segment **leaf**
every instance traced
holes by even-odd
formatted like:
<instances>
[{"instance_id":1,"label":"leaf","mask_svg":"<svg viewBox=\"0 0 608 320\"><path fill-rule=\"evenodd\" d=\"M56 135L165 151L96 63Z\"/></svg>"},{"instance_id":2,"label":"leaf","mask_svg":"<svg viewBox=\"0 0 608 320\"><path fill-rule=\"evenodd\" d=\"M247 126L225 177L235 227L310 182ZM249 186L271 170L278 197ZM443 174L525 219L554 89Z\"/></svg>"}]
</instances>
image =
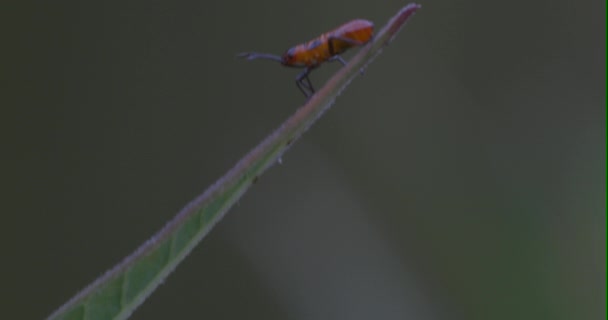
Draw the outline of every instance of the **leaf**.
<instances>
[{"instance_id":1,"label":"leaf","mask_svg":"<svg viewBox=\"0 0 608 320\"><path fill-rule=\"evenodd\" d=\"M374 38L369 44L365 46L352 58L350 62L329 79L327 83L274 132L243 158L224 176L186 206L156 234L142 245L137 250L84 289L53 313L48 319L126 319L164 280L225 214L228 210L257 180L263 172L278 161L283 153L332 105L335 99L348 85L353 78L371 62L394 37L411 15L421 7L417 4L409 4L401 9Z\"/></svg>"}]
</instances>

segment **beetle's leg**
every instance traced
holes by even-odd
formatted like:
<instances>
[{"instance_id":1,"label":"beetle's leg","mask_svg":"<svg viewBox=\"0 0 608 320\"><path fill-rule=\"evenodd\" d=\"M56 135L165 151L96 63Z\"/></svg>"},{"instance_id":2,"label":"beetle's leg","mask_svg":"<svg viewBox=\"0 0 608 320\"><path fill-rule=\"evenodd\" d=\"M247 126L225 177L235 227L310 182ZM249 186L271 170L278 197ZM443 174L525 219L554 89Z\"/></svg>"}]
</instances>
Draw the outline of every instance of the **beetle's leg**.
<instances>
[{"instance_id":1,"label":"beetle's leg","mask_svg":"<svg viewBox=\"0 0 608 320\"><path fill-rule=\"evenodd\" d=\"M334 42L337 41L341 41L349 44L352 46L360 46L365 44L364 42L342 37L331 36L329 37L328 38L328 48L329 52L332 56L332 58L328 59L331 61L336 60L340 61L343 65L346 65L346 61L340 56L336 54L334 55L335 51ZM364 70L360 68L360 74L364 76Z\"/></svg>"},{"instance_id":2,"label":"beetle's leg","mask_svg":"<svg viewBox=\"0 0 608 320\"><path fill-rule=\"evenodd\" d=\"M335 55L328 59L328 61L332 61L336 60L340 62L344 66L346 66L347 62L339 55ZM361 67L360 72L361 73L359 74L364 75L364 71Z\"/></svg>"},{"instance_id":3,"label":"beetle's leg","mask_svg":"<svg viewBox=\"0 0 608 320\"><path fill-rule=\"evenodd\" d=\"M305 81L306 79L307 84L307 88L309 88L311 93L315 93L315 89L314 89L308 75L308 73L304 79Z\"/></svg>"},{"instance_id":4,"label":"beetle's leg","mask_svg":"<svg viewBox=\"0 0 608 320\"><path fill-rule=\"evenodd\" d=\"M336 60L340 62L343 66L346 66L347 62L339 55L335 55L331 57L328 61L332 61Z\"/></svg>"},{"instance_id":5,"label":"beetle's leg","mask_svg":"<svg viewBox=\"0 0 608 320\"><path fill-rule=\"evenodd\" d=\"M308 66L305 70L296 77L296 84L297 86L302 92L306 97L310 97L315 91L310 80L308 76L311 70Z\"/></svg>"}]
</instances>

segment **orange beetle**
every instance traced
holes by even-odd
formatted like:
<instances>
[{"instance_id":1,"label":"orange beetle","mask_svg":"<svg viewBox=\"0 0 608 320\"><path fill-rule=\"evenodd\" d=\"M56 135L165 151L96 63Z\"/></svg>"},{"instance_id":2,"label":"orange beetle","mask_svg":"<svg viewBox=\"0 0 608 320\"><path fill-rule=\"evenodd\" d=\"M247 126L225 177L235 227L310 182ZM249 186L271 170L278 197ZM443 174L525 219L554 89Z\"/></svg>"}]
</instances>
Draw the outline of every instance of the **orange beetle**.
<instances>
[{"instance_id":1,"label":"orange beetle","mask_svg":"<svg viewBox=\"0 0 608 320\"><path fill-rule=\"evenodd\" d=\"M361 46L369 42L373 36L373 23L367 20L357 19L346 23L337 28L322 35L317 38L306 43L300 44L289 49L281 56L269 54L252 52L241 53L237 56L250 60L257 59L267 59L280 62L283 66L296 67L305 69L296 78L296 84L301 91L308 97L312 95L315 91L308 76L310 72L324 62L337 60L345 65L347 63L339 55L348 49L357 46Z\"/></svg>"}]
</instances>

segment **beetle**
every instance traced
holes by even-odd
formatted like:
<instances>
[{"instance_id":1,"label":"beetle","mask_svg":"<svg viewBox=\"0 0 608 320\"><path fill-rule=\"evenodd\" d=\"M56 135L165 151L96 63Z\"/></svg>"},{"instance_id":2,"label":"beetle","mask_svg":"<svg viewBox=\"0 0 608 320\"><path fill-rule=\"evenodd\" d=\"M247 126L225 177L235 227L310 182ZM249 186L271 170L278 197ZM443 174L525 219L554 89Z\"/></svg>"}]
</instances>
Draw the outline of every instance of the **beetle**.
<instances>
[{"instance_id":1,"label":"beetle","mask_svg":"<svg viewBox=\"0 0 608 320\"><path fill-rule=\"evenodd\" d=\"M309 78L309 73L325 61L338 61L346 66L346 61L339 55L352 47L366 45L373 37L373 32L374 26L372 22L364 19L355 19L340 26L308 42L297 45L287 50L283 55L279 56L271 54L252 52L245 52L237 55L237 57L244 58L248 60L261 59L266 59L276 61L285 66L305 69L296 77L296 84L306 97L310 97L315 91Z\"/></svg>"}]
</instances>

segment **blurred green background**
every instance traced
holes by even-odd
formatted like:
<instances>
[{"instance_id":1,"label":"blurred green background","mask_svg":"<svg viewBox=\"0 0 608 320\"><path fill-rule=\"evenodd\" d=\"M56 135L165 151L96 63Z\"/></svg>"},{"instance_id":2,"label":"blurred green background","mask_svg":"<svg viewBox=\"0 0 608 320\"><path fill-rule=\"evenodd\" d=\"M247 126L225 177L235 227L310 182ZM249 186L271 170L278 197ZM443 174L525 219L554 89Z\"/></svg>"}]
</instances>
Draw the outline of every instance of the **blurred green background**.
<instances>
[{"instance_id":1,"label":"blurred green background","mask_svg":"<svg viewBox=\"0 0 608 320\"><path fill-rule=\"evenodd\" d=\"M605 319L606 289L606 82L605 1L421 1L422 7L391 46L340 97L334 107L283 157L283 164L273 167L134 315L138 319ZM370 19L379 27L405 3L398 1L120 1L86 2L73 1L4 3L2 15L2 162L0 319L41 319L152 235L185 204L212 183L305 101L292 80L298 72L267 61L250 62L234 59L235 53L252 50L279 54L292 45L305 41L356 17ZM319 87L340 65L332 63L312 73L312 81Z\"/></svg>"}]
</instances>

